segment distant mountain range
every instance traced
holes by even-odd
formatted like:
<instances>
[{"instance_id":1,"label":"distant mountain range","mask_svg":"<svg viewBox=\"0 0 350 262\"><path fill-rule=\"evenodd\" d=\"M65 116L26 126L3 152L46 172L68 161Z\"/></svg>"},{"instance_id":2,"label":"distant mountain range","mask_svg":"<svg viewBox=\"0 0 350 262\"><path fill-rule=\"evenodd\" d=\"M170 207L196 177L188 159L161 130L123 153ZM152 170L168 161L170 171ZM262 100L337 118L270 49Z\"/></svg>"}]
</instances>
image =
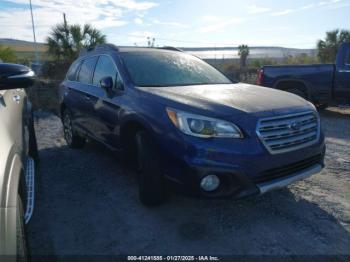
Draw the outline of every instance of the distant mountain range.
<instances>
[{"instance_id":1,"label":"distant mountain range","mask_svg":"<svg viewBox=\"0 0 350 262\"><path fill-rule=\"evenodd\" d=\"M11 45L22 45L33 46L33 42L29 41L21 40L6 38L0 38L0 45L6 45L10 46ZM38 43L39 47L41 45L45 45L45 43Z\"/></svg>"},{"instance_id":2,"label":"distant mountain range","mask_svg":"<svg viewBox=\"0 0 350 262\"><path fill-rule=\"evenodd\" d=\"M250 49L249 58L265 58L282 59L289 56L294 56L298 55L305 54L312 56L316 55L316 49L303 49L291 48L268 46L250 46L249 49ZM215 47L217 48L209 47L194 48L181 48L185 51L206 59L238 59L238 47Z\"/></svg>"},{"instance_id":3,"label":"distant mountain range","mask_svg":"<svg viewBox=\"0 0 350 262\"><path fill-rule=\"evenodd\" d=\"M287 56L293 56L302 54L313 55L317 54L315 49L304 49L290 48L271 46L251 46L249 58L265 58L267 57L272 58L279 59L283 58ZM238 47L182 47L181 49L185 51L196 55L202 58L211 59L234 59L238 58ZM29 41L20 40L14 39L0 38L0 45L9 47L13 48L15 52L20 54L30 53L34 52L34 46L33 42ZM47 45L44 43L37 43L39 52L47 52Z\"/></svg>"}]
</instances>

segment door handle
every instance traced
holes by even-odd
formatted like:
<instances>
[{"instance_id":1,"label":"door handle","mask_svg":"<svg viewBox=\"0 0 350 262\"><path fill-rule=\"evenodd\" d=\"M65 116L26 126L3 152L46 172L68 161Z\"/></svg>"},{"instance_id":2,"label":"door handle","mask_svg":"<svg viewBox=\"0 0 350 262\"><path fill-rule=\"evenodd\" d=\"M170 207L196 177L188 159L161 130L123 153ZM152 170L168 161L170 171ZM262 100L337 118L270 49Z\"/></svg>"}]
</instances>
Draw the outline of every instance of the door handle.
<instances>
[{"instance_id":1,"label":"door handle","mask_svg":"<svg viewBox=\"0 0 350 262\"><path fill-rule=\"evenodd\" d=\"M84 98L87 100L91 100L91 96L89 95L84 95Z\"/></svg>"},{"instance_id":2,"label":"door handle","mask_svg":"<svg viewBox=\"0 0 350 262\"><path fill-rule=\"evenodd\" d=\"M13 101L19 103L21 99L22 98L18 95L14 95L13 97Z\"/></svg>"}]
</instances>

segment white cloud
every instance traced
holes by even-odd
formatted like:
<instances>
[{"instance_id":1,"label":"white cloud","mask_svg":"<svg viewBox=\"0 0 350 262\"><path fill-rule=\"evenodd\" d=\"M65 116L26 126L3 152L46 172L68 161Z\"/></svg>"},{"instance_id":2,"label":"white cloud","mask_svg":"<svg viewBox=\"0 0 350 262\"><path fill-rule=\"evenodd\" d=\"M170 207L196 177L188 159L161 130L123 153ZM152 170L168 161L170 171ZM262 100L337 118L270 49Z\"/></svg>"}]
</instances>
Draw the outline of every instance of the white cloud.
<instances>
[{"instance_id":1,"label":"white cloud","mask_svg":"<svg viewBox=\"0 0 350 262\"><path fill-rule=\"evenodd\" d=\"M210 22L208 23L213 22L217 22L221 21L221 18L218 17L213 15L204 15L206 16L202 16L200 20L204 22Z\"/></svg>"},{"instance_id":2,"label":"white cloud","mask_svg":"<svg viewBox=\"0 0 350 262\"><path fill-rule=\"evenodd\" d=\"M238 18L224 19L220 19L220 22L214 23L210 23L201 27L199 30L199 32L203 33L216 32L220 32L224 31L227 27L239 24L245 21L245 19L244 18L240 18L236 17Z\"/></svg>"},{"instance_id":3,"label":"white cloud","mask_svg":"<svg viewBox=\"0 0 350 262\"><path fill-rule=\"evenodd\" d=\"M328 0L326 1L322 1L318 3L320 7L321 6L330 5L339 3L343 1L344 0Z\"/></svg>"},{"instance_id":4,"label":"white cloud","mask_svg":"<svg viewBox=\"0 0 350 262\"><path fill-rule=\"evenodd\" d=\"M272 13L271 15L274 16L281 16L289 14L295 11L292 9L287 9L282 11Z\"/></svg>"},{"instance_id":5,"label":"white cloud","mask_svg":"<svg viewBox=\"0 0 350 262\"><path fill-rule=\"evenodd\" d=\"M322 8L333 9L334 9L346 7L350 5L350 1L338 0L329 0L325 1L322 1L317 4Z\"/></svg>"},{"instance_id":6,"label":"white cloud","mask_svg":"<svg viewBox=\"0 0 350 262\"><path fill-rule=\"evenodd\" d=\"M170 22L160 21L157 19L153 19L153 24L159 25L163 25L173 27L187 28L188 26L184 24L177 22Z\"/></svg>"},{"instance_id":7,"label":"white cloud","mask_svg":"<svg viewBox=\"0 0 350 262\"><path fill-rule=\"evenodd\" d=\"M124 15L133 12L143 12L158 5L157 3L150 1L118 0L102 0L98 1L86 0L33 0L33 10L37 37L38 41L44 41L48 35L52 26L63 21L62 13L65 13L69 24L81 24L88 23L99 29L103 29L113 27L119 27L128 24L128 21L125 22ZM28 8L2 8L0 11L0 23L2 26L0 32L0 38L12 38L28 40L32 40L31 22L28 4L28 0L7 0L18 4L23 4Z\"/></svg>"},{"instance_id":8,"label":"white cloud","mask_svg":"<svg viewBox=\"0 0 350 262\"><path fill-rule=\"evenodd\" d=\"M145 1L139 2L131 0L110 0L108 2L117 7L122 7L131 10L147 10L154 7L158 5L157 3L153 2Z\"/></svg>"},{"instance_id":9,"label":"white cloud","mask_svg":"<svg viewBox=\"0 0 350 262\"><path fill-rule=\"evenodd\" d=\"M310 5L306 5L299 8L302 10L307 10L312 8L313 6L314 8L314 4L308 4Z\"/></svg>"},{"instance_id":10,"label":"white cloud","mask_svg":"<svg viewBox=\"0 0 350 262\"><path fill-rule=\"evenodd\" d=\"M92 25L98 29L103 29L113 27L118 27L123 26L127 24L128 24L128 22L120 20L113 20L112 18L108 18L107 16L107 18L100 20L94 21L93 20Z\"/></svg>"},{"instance_id":11,"label":"white cloud","mask_svg":"<svg viewBox=\"0 0 350 262\"><path fill-rule=\"evenodd\" d=\"M247 7L249 15L250 14L257 14L269 12L271 9L269 8L255 5L251 5Z\"/></svg>"},{"instance_id":12,"label":"white cloud","mask_svg":"<svg viewBox=\"0 0 350 262\"><path fill-rule=\"evenodd\" d=\"M139 25L143 24L143 20L140 18L135 18L134 21L134 23Z\"/></svg>"},{"instance_id":13,"label":"white cloud","mask_svg":"<svg viewBox=\"0 0 350 262\"><path fill-rule=\"evenodd\" d=\"M157 36L157 34L153 32L149 31L135 31L127 35L126 42L131 43L138 46L147 46L148 37L149 38L156 38Z\"/></svg>"}]
</instances>

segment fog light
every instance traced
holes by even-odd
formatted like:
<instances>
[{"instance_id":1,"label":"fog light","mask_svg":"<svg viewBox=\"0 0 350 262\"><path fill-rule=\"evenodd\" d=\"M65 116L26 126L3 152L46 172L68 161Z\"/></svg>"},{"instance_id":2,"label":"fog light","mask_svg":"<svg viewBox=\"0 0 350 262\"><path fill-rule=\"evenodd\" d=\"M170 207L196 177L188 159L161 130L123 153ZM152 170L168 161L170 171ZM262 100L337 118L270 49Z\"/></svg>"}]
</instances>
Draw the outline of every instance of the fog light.
<instances>
[{"instance_id":1,"label":"fog light","mask_svg":"<svg viewBox=\"0 0 350 262\"><path fill-rule=\"evenodd\" d=\"M216 190L219 186L220 185L220 181L218 177L215 175L207 175L209 176L205 176L201 181L200 185L203 190L209 192Z\"/></svg>"}]
</instances>

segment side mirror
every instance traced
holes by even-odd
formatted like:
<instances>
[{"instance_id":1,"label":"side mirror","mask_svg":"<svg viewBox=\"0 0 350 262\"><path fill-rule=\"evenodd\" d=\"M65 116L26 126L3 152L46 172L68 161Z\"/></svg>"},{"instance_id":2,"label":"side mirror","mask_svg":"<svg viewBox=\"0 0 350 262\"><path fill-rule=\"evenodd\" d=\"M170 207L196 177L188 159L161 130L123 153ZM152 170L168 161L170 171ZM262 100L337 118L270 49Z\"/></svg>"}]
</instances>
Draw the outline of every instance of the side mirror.
<instances>
[{"instance_id":1,"label":"side mirror","mask_svg":"<svg viewBox=\"0 0 350 262\"><path fill-rule=\"evenodd\" d=\"M33 85L35 78L35 73L29 68L25 66L16 64L12 64L0 63L0 90L26 88L32 85Z\"/></svg>"},{"instance_id":2,"label":"side mirror","mask_svg":"<svg viewBox=\"0 0 350 262\"><path fill-rule=\"evenodd\" d=\"M103 78L100 80L100 85L102 89L104 89L109 97L113 95L113 87L114 85L112 77L108 76Z\"/></svg>"}]
</instances>

